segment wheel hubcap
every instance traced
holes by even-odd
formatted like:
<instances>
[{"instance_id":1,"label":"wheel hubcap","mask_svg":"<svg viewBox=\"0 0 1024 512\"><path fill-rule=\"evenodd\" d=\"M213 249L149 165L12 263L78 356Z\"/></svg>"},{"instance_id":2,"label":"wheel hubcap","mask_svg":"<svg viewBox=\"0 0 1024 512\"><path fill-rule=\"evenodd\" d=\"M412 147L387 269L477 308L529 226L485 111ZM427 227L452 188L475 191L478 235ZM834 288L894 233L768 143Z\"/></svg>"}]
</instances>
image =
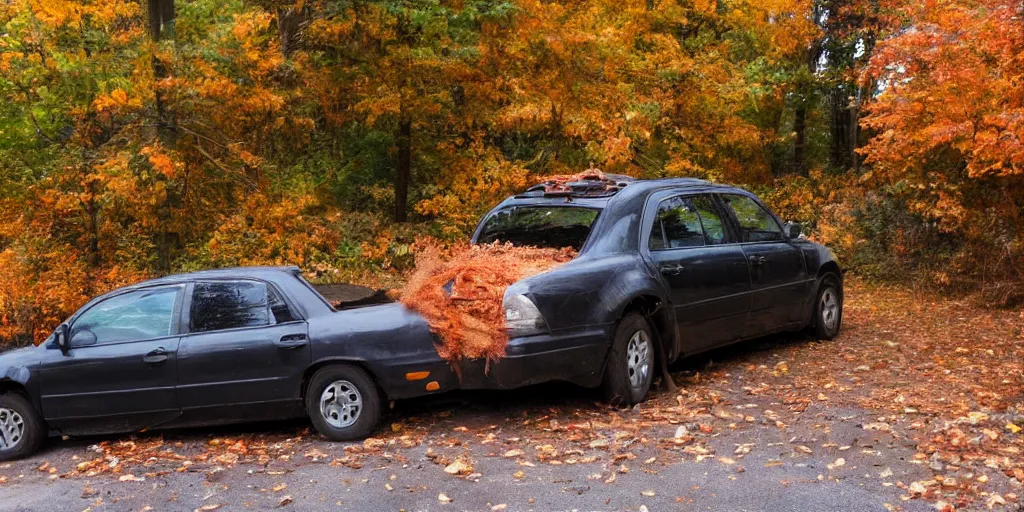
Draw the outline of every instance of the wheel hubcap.
<instances>
[{"instance_id":1,"label":"wheel hubcap","mask_svg":"<svg viewBox=\"0 0 1024 512\"><path fill-rule=\"evenodd\" d=\"M24 434L24 421L20 414L10 409L4 408L0 408L0 450L5 450L13 448L20 442Z\"/></svg>"},{"instance_id":2,"label":"wheel hubcap","mask_svg":"<svg viewBox=\"0 0 1024 512\"><path fill-rule=\"evenodd\" d=\"M631 386L636 390L640 390L648 379L650 371L650 341L648 335L643 331L638 331L631 337L627 347L627 368Z\"/></svg>"},{"instance_id":3,"label":"wheel hubcap","mask_svg":"<svg viewBox=\"0 0 1024 512\"><path fill-rule=\"evenodd\" d=\"M836 294L834 288L827 288L822 294L820 301L820 311L822 323L827 330L832 331L837 327L839 316L839 302Z\"/></svg>"},{"instance_id":4,"label":"wheel hubcap","mask_svg":"<svg viewBox=\"0 0 1024 512\"><path fill-rule=\"evenodd\" d=\"M332 427L341 428L350 426L356 422L362 410L362 402L361 395L355 385L345 380L339 380L330 384L321 395L320 408L323 417Z\"/></svg>"}]
</instances>

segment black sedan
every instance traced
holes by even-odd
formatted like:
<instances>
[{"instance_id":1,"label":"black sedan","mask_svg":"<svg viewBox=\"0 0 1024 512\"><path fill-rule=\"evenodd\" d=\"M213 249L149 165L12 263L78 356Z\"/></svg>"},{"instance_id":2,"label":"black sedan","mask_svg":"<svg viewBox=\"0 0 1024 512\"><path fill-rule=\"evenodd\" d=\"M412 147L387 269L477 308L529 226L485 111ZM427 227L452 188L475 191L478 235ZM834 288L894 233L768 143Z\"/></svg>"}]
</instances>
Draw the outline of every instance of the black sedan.
<instances>
[{"instance_id":1,"label":"black sedan","mask_svg":"<svg viewBox=\"0 0 1024 512\"><path fill-rule=\"evenodd\" d=\"M454 388L458 383L449 366L437 354L429 327L420 317L391 302L337 310L303 279L297 268L245 268L199 272L148 281L111 292L86 304L41 345L0 354L0 460L22 457L36 450L47 436L130 432L144 429L204 425L308 416L320 433L336 441L364 437L375 427L388 400L401 399Z\"/></svg>"},{"instance_id":2,"label":"black sedan","mask_svg":"<svg viewBox=\"0 0 1024 512\"><path fill-rule=\"evenodd\" d=\"M628 406L644 399L650 387L655 362L666 362L739 341L779 332L806 329L819 340L835 338L841 326L843 297L841 268L830 250L801 236L798 224L781 222L758 198L743 189L695 179L632 180L626 176L592 174L570 183L548 182L506 199L482 219L473 236L473 243L504 241L518 245L578 248L577 258L550 271L514 283L505 294L506 315L512 336L506 358L491 366L485 379L482 370L463 372L470 377L482 377L477 385L496 383L501 387L558 379L603 389L607 399Z\"/></svg>"}]
</instances>

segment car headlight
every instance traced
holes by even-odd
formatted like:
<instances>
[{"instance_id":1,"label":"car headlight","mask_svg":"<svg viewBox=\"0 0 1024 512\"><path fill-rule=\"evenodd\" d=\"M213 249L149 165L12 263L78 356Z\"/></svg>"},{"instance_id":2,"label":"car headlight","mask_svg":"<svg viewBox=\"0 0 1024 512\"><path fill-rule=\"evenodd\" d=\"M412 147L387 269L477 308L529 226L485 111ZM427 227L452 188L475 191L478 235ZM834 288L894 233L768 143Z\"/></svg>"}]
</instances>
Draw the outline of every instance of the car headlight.
<instances>
[{"instance_id":1,"label":"car headlight","mask_svg":"<svg viewBox=\"0 0 1024 512\"><path fill-rule=\"evenodd\" d=\"M503 299L506 327L510 337L518 337L543 333L547 331L546 321L534 303L525 294L527 290L521 286L513 285L507 289Z\"/></svg>"}]
</instances>

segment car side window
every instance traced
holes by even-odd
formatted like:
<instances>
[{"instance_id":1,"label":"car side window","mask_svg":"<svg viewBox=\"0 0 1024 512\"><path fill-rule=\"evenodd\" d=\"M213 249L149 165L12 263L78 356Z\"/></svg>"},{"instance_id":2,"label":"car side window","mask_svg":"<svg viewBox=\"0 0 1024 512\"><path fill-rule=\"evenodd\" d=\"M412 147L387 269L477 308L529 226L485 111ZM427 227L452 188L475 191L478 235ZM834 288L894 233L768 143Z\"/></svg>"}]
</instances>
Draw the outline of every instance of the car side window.
<instances>
[{"instance_id":1,"label":"car side window","mask_svg":"<svg viewBox=\"0 0 1024 512\"><path fill-rule=\"evenodd\" d=\"M732 210L739 224L741 240L745 242L757 242L783 240L784 238L781 227L771 214L764 208L751 198L746 196L733 194L723 194L722 197Z\"/></svg>"},{"instance_id":2,"label":"car side window","mask_svg":"<svg viewBox=\"0 0 1024 512\"><path fill-rule=\"evenodd\" d=\"M278 292L272 287L268 287L268 295L271 312L274 318L276 323L280 324L297 320L297 319L292 313L287 304Z\"/></svg>"},{"instance_id":3,"label":"car side window","mask_svg":"<svg viewBox=\"0 0 1024 512\"><path fill-rule=\"evenodd\" d=\"M178 296L182 289L180 286L136 290L114 296L93 306L77 318L72 325L70 343L71 348L93 345L153 339L172 335Z\"/></svg>"},{"instance_id":4,"label":"car side window","mask_svg":"<svg viewBox=\"0 0 1024 512\"><path fill-rule=\"evenodd\" d=\"M225 282L201 282L195 284L190 311L190 332L205 332L237 328L265 326L271 324L271 308L268 299L268 288L265 283L250 281L229 281Z\"/></svg>"},{"instance_id":5,"label":"car side window","mask_svg":"<svg viewBox=\"0 0 1024 512\"><path fill-rule=\"evenodd\" d=\"M699 214L689 198L676 196L662 201L658 209L651 232L648 247L652 250L700 246L704 246L704 236Z\"/></svg>"},{"instance_id":6,"label":"car side window","mask_svg":"<svg viewBox=\"0 0 1024 512\"><path fill-rule=\"evenodd\" d=\"M726 243L726 231L721 217L716 208L712 197L708 195L699 195L691 198L693 204L701 220L705 237L705 241L707 245L717 245Z\"/></svg>"}]
</instances>

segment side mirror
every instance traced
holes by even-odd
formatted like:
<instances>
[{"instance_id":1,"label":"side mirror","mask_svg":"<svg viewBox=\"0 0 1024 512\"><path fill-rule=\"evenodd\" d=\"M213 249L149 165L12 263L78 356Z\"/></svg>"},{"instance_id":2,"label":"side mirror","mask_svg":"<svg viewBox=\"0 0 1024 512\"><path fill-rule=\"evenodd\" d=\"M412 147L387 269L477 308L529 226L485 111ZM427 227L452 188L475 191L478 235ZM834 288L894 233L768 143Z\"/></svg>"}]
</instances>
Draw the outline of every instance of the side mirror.
<instances>
[{"instance_id":1,"label":"side mirror","mask_svg":"<svg viewBox=\"0 0 1024 512\"><path fill-rule=\"evenodd\" d=\"M793 222L787 222L785 226L785 232L788 239L794 239L798 238L801 234L802 227L799 223Z\"/></svg>"},{"instance_id":2,"label":"side mirror","mask_svg":"<svg viewBox=\"0 0 1024 512\"><path fill-rule=\"evenodd\" d=\"M97 341L97 336L90 330L86 329L82 329L75 332L70 341L70 346L75 347L82 347L95 345Z\"/></svg>"},{"instance_id":3,"label":"side mirror","mask_svg":"<svg viewBox=\"0 0 1024 512\"><path fill-rule=\"evenodd\" d=\"M67 324L61 324L54 333L54 340L57 347L66 355L69 351L68 330Z\"/></svg>"}]
</instances>

